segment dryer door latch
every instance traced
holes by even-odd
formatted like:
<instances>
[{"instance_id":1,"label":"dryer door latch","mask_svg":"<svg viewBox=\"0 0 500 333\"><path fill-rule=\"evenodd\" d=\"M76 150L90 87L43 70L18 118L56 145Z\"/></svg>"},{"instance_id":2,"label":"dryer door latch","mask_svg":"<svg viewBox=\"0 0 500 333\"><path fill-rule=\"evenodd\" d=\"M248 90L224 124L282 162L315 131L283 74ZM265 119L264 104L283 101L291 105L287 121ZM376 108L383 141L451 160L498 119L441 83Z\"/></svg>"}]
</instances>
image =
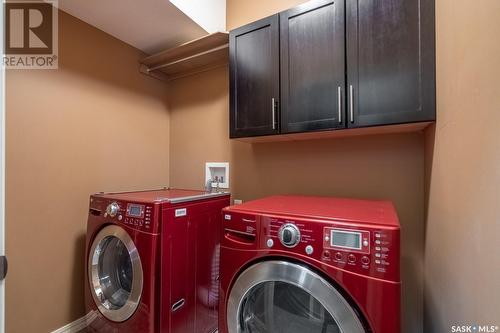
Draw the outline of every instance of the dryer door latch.
<instances>
[{"instance_id":1,"label":"dryer door latch","mask_svg":"<svg viewBox=\"0 0 500 333\"><path fill-rule=\"evenodd\" d=\"M4 280L7 274L8 268L8 264L7 257L5 256L0 256L0 281Z\"/></svg>"}]
</instances>

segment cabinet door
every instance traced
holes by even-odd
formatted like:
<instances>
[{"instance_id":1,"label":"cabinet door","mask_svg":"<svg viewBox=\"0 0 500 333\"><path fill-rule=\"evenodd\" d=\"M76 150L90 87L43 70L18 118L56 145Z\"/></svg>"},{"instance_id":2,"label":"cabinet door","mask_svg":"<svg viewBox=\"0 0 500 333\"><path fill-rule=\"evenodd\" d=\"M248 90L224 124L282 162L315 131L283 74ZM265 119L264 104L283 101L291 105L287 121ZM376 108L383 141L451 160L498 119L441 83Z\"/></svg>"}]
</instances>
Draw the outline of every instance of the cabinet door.
<instances>
[{"instance_id":1,"label":"cabinet door","mask_svg":"<svg viewBox=\"0 0 500 333\"><path fill-rule=\"evenodd\" d=\"M345 95L345 65L344 0L311 1L281 13L280 18L281 64L281 133L298 132L345 127L344 105Z\"/></svg>"},{"instance_id":2,"label":"cabinet door","mask_svg":"<svg viewBox=\"0 0 500 333\"><path fill-rule=\"evenodd\" d=\"M358 127L435 120L435 49L434 26L434 0L347 0L347 49L348 107L349 127Z\"/></svg>"},{"instance_id":3,"label":"cabinet door","mask_svg":"<svg viewBox=\"0 0 500 333\"><path fill-rule=\"evenodd\" d=\"M234 30L230 32L230 138L264 135L279 133L278 115L279 83L279 16L275 15Z\"/></svg>"}]
</instances>

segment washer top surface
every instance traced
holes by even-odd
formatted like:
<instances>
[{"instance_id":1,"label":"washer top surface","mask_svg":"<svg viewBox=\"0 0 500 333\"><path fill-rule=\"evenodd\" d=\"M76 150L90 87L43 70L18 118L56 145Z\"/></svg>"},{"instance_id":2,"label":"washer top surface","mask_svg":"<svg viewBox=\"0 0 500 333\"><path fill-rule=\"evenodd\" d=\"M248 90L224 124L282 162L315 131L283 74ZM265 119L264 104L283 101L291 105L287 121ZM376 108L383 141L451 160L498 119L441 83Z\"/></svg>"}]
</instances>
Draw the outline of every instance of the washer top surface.
<instances>
[{"instance_id":1,"label":"washer top surface","mask_svg":"<svg viewBox=\"0 0 500 333\"><path fill-rule=\"evenodd\" d=\"M377 201L341 198L308 196L299 196L288 195L284 196L273 196L244 203L226 208L228 212L258 213L290 216L307 218L326 219L375 224L399 228L399 221L393 204L389 201Z\"/></svg>"},{"instance_id":2,"label":"washer top surface","mask_svg":"<svg viewBox=\"0 0 500 333\"><path fill-rule=\"evenodd\" d=\"M114 200L120 200L132 202L145 202L149 203L160 202L169 202L173 203L186 202L211 198L229 195L229 192L208 193L204 191L197 190L173 189L166 188L166 189L151 190L127 192L111 193L99 193L94 196L99 196Z\"/></svg>"}]
</instances>

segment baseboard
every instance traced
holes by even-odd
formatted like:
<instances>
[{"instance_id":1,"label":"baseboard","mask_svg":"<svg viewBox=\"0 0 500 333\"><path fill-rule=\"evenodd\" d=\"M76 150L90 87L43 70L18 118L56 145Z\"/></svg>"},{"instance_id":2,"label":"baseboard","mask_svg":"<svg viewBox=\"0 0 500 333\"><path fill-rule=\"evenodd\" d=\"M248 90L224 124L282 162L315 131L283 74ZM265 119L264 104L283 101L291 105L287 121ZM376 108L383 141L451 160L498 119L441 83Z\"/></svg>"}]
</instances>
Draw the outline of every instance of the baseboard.
<instances>
[{"instance_id":1,"label":"baseboard","mask_svg":"<svg viewBox=\"0 0 500 333\"><path fill-rule=\"evenodd\" d=\"M84 316L58 329L51 332L52 333L75 333L79 332L87 327L87 322L92 321L96 314L92 311L91 311Z\"/></svg>"}]
</instances>

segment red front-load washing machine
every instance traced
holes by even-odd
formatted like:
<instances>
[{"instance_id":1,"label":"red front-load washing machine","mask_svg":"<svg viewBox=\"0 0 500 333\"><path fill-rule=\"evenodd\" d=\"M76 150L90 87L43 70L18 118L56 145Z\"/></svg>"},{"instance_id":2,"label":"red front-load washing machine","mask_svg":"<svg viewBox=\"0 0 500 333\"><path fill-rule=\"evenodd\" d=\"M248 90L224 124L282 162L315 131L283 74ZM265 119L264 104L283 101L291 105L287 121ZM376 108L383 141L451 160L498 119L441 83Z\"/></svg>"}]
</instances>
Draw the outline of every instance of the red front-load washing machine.
<instances>
[{"instance_id":1,"label":"red front-load washing machine","mask_svg":"<svg viewBox=\"0 0 500 333\"><path fill-rule=\"evenodd\" d=\"M400 333L400 302L399 243L400 227L394 207L390 202L297 196L274 196L223 209L223 236L221 242L221 292L219 314L219 329L220 333L393 333Z\"/></svg>"},{"instance_id":2,"label":"red front-load washing machine","mask_svg":"<svg viewBox=\"0 0 500 333\"><path fill-rule=\"evenodd\" d=\"M207 193L199 191L166 189L151 191L97 194L91 196L86 241L86 282L85 294L88 329L94 332L147 333L212 333L217 329L218 311L218 288L221 212L222 208L228 206L230 201L229 193Z\"/></svg>"}]
</instances>

